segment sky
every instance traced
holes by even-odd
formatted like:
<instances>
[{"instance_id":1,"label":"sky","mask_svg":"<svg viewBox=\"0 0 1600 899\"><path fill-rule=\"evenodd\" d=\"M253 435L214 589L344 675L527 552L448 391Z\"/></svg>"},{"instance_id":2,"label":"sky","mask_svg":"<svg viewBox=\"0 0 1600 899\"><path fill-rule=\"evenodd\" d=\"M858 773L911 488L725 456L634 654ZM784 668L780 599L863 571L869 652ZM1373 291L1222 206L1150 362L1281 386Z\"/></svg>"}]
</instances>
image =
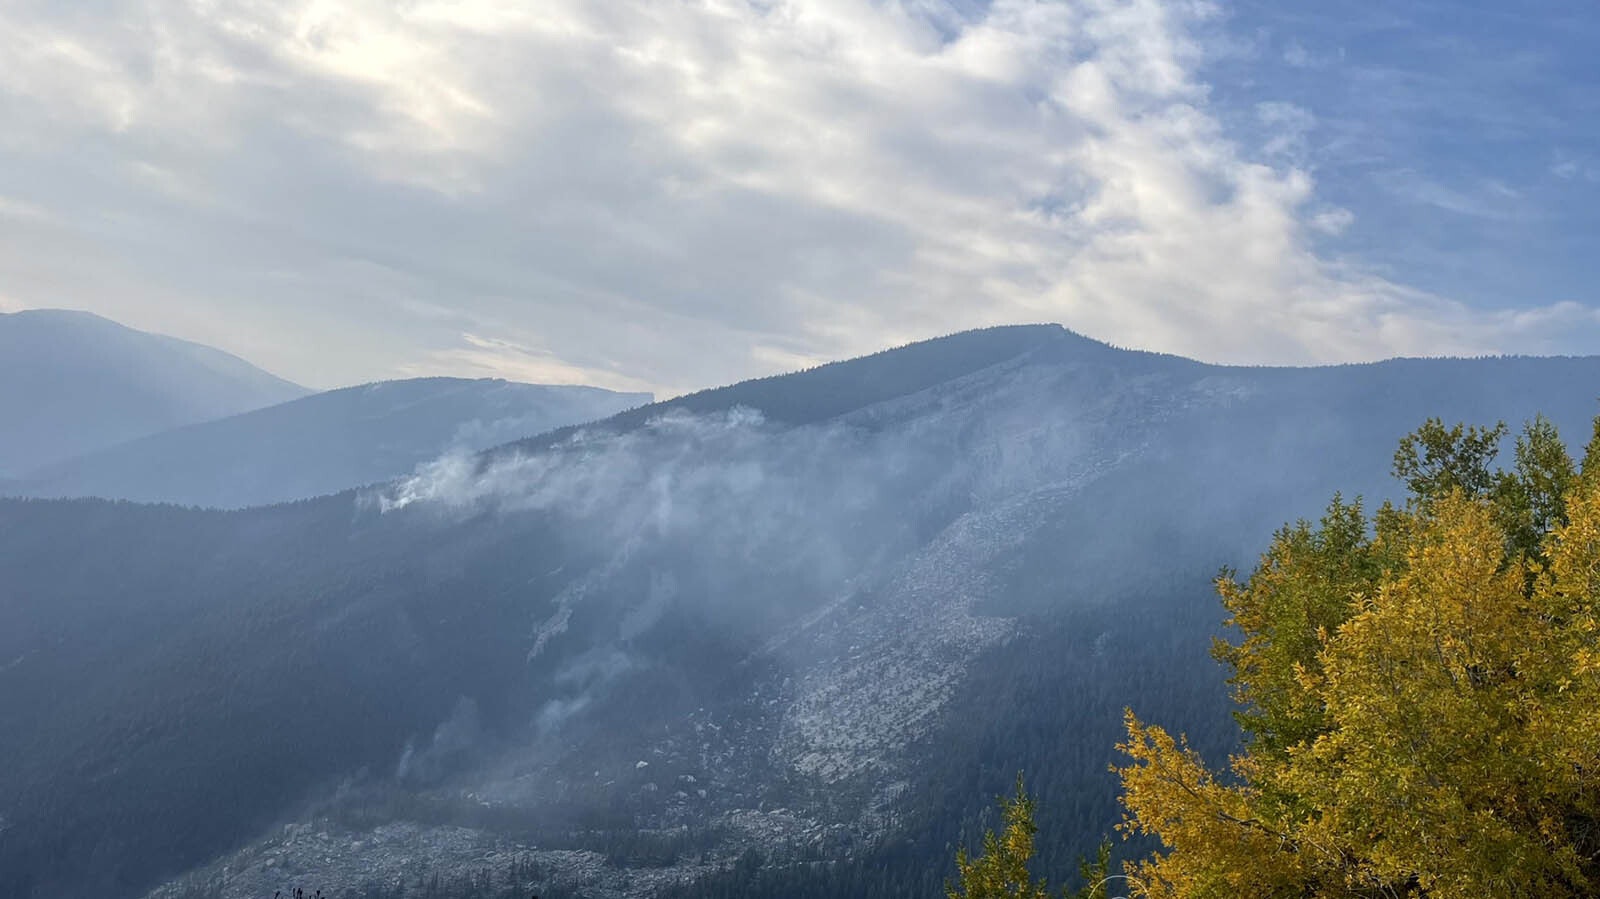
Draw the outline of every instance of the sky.
<instances>
[{"instance_id":1,"label":"sky","mask_svg":"<svg viewBox=\"0 0 1600 899\"><path fill-rule=\"evenodd\" d=\"M312 388L434 373L651 390L663 397L991 324L1052 321L1111 343L1230 363L1301 364L1419 355L1600 353L1600 7L1589 0L1507 2L1099 0L1024 3L1017 0L284 0L8 0L0 9L0 309L83 308L136 327L212 344Z\"/></svg>"}]
</instances>

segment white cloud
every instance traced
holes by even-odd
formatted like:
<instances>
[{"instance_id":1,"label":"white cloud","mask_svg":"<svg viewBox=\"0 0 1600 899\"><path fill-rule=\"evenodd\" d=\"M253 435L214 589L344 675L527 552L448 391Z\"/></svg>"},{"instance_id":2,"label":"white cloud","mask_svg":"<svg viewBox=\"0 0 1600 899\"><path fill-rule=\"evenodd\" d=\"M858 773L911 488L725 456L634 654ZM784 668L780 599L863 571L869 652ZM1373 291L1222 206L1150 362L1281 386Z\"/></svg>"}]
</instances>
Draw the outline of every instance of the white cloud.
<instances>
[{"instance_id":1,"label":"white cloud","mask_svg":"<svg viewBox=\"0 0 1600 899\"><path fill-rule=\"evenodd\" d=\"M1335 207L1313 214L1310 220L1311 227L1319 232L1332 236L1337 236L1345 232L1355 222L1355 216L1349 209Z\"/></svg>"},{"instance_id":2,"label":"white cloud","mask_svg":"<svg viewBox=\"0 0 1600 899\"><path fill-rule=\"evenodd\" d=\"M41 222L49 221L53 216L45 209L28 201L0 194L0 217L31 220Z\"/></svg>"},{"instance_id":3,"label":"white cloud","mask_svg":"<svg viewBox=\"0 0 1600 899\"><path fill-rule=\"evenodd\" d=\"M649 392L656 386L607 368L589 368L569 364L547 351L525 346L506 340L464 333L460 347L433 352L428 366L409 366L401 368L404 375L425 376L440 367L471 376L504 378L532 383L583 384L621 391Z\"/></svg>"},{"instance_id":4,"label":"white cloud","mask_svg":"<svg viewBox=\"0 0 1600 899\"><path fill-rule=\"evenodd\" d=\"M1284 46L1281 56L1283 62L1293 68L1307 70L1325 69L1343 63L1347 54L1343 47L1339 47L1329 53L1314 53L1298 40L1290 39ZM1342 10L1335 14L1343 21L1351 21Z\"/></svg>"},{"instance_id":5,"label":"white cloud","mask_svg":"<svg viewBox=\"0 0 1600 899\"><path fill-rule=\"evenodd\" d=\"M1288 64L1296 68L1311 68L1315 66L1316 62L1308 50L1300 42L1291 40L1285 47L1281 58Z\"/></svg>"},{"instance_id":6,"label":"white cloud","mask_svg":"<svg viewBox=\"0 0 1600 899\"><path fill-rule=\"evenodd\" d=\"M1380 179L1395 195L1410 201L1459 216L1492 220L1512 220L1524 214L1517 201L1523 198L1521 193L1499 181L1489 179L1476 183L1459 187L1435 181L1428 173L1408 170L1385 173Z\"/></svg>"},{"instance_id":7,"label":"white cloud","mask_svg":"<svg viewBox=\"0 0 1600 899\"><path fill-rule=\"evenodd\" d=\"M1272 101L1256 104L1256 117L1268 136L1261 149L1263 156L1281 165L1305 167L1308 154L1308 135L1316 128L1317 122L1315 116L1304 108L1288 102Z\"/></svg>"},{"instance_id":8,"label":"white cloud","mask_svg":"<svg viewBox=\"0 0 1600 899\"><path fill-rule=\"evenodd\" d=\"M1559 348L1573 334L1535 323L1507 329L1505 312L1478 312L1316 255L1312 237L1352 227L1353 217L1317 201L1302 144L1315 119L1288 103L1259 107L1266 143L1244 147L1211 110L1200 34L1219 11L1190 0L1089 0L1073 4L997 0L980 16L964 4L811 0L451 2L147 2L102 20L41 5L0 13L0 85L0 107L16 125L0 141L0 167L48 186L30 200L78 224L69 236L0 219L0 277L15 269L30 301L43 306L59 290L92 305L118 283L117 303L148 324L174 302L215 303L214 333L185 334L226 344L241 317L282 344L253 358L314 384L431 369L674 392L982 324L1053 319L1107 340L1227 362L1309 362L1437 352ZM92 260L106 272L41 276L34 260L55 256Z\"/></svg>"},{"instance_id":9,"label":"white cloud","mask_svg":"<svg viewBox=\"0 0 1600 899\"><path fill-rule=\"evenodd\" d=\"M1557 151L1549 168L1550 173L1556 177L1568 181L1579 179L1591 182L1600 181L1600 167L1591 160L1562 151Z\"/></svg>"}]
</instances>

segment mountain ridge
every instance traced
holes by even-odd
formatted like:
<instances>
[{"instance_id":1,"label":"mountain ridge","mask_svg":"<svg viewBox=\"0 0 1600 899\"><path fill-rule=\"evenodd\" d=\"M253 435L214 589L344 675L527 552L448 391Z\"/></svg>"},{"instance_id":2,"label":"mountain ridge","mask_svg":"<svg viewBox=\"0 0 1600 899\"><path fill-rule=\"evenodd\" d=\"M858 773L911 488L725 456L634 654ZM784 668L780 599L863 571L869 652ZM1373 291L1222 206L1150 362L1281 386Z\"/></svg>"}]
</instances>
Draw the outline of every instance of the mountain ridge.
<instances>
[{"instance_id":1,"label":"mountain ridge","mask_svg":"<svg viewBox=\"0 0 1600 899\"><path fill-rule=\"evenodd\" d=\"M1076 809L1041 832L1041 848L1062 860L1091 849L1116 812L1105 774L1122 706L1135 705L1189 733L1209 757L1228 751L1227 696L1206 651L1222 617L1208 586L1218 567L1248 563L1282 521L1315 516L1336 489L1377 501L1395 492L1384 465L1397 439L1429 416L1477 422L1550 414L1570 439L1587 435L1600 358L1399 361L1305 369L1225 367L1056 339L1049 328L945 341L702 396L692 404L661 403L428 469L384 487L262 509L220 513L91 501L0 501L0 585L0 660L23 659L0 675L0 754L17 762L0 773L0 892L16 896L179 895L190 889L253 897L297 871L324 887L413 879L412 857L464 878L491 845L541 864L540 895L647 896L671 887L681 896L911 895L938 888L951 843L981 825L988 802L1025 768L1045 807ZM768 861L720 894L706 867L735 876L752 848ZM693 848L652 855L669 832Z\"/></svg>"},{"instance_id":2,"label":"mountain ridge","mask_svg":"<svg viewBox=\"0 0 1600 899\"><path fill-rule=\"evenodd\" d=\"M649 394L629 394L582 386L522 384L505 380L432 377L370 383L308 395L283 403L149 435L42 468L12 484L0 484L0 492L38 497L88 496L230 508L293 501L393 479L447 451L479 451L525 435L605 417L651 399Z\"/></svg>"},{"instance_id":3,"label":"mountain ridge","mask_svg":"<svg viewBox=\"0 0 1600 899\"><path fill-rule=\"evenodd\" d=\"M258 368L236 356L202 344L134 329L91 313L73 310L34 309L0 314L0 420L7 421L7 437L0 445L0 474L18 477L39 466L169 428L273 404L310 393L307 389Z\"/></svg>"}]
</instances>

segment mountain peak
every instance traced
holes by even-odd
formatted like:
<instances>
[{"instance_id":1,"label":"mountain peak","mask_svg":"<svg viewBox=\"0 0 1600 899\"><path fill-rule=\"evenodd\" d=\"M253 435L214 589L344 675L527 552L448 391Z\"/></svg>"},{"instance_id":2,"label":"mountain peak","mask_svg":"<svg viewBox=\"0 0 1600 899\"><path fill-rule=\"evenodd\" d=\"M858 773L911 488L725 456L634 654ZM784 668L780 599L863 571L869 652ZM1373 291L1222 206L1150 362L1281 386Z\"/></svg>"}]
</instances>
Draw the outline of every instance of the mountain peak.
<instances>
[{"instance_id":1,"label":"mountain peak","mask_svg":"<svg viewBox=\"0 0 1600 899\"><path fill-rule=\"evenodd\" d=\"M31 309L0 315L0 421L6 421L9 438L0 448L0 471L15 474L99 448L166 429L270 405L304 395L309 391L221 350L185 340L139 331L90 312L61 309Z\"/></svg>"},{"instance_id":2,"label":"mountain peak","mask_svg":"<svg viewBox=\"0 0 1600 899\"><path fill-rule=\"evenodd\" d=\"M18 319L81 321L93 320L122 328L128 327L112 320L89 311L63 308L29 308L7 313L0 311L0 317L10 317Z\"/></svg>"}]
</instances>

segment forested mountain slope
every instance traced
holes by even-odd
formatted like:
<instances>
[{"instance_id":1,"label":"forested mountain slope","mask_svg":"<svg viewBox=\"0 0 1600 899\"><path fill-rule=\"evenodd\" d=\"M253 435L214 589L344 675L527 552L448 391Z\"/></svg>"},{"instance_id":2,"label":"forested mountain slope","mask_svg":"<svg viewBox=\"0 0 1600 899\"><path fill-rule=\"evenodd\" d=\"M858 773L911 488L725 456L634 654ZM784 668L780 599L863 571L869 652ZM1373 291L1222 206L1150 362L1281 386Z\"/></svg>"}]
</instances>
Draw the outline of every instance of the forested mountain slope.
<instances>
[{"instance_id":1,"label":"forested mountain slope","mask_svg":"<svg viewBox=\"0 0 1600 899\"><path fill-rule=\"evenodd\" d=\"M24 480L0 488L5 493L43 497L87 496L227 508L271 504L321 495L398 477L447 451L471 452L568 425L597 420L651 401L650 394L619 393L591 387L534 385L487 379L428 378L375 383L320 393L251 412L159 433L38 470Z\"/></svg>"},{"instance_id":2,"label":"forested mountain slope","mask_svg":"<svg viewBox=\"0 0 1600 899\"><path fill-rule=\"evenodd\" d=\"M1335 489L1393 493L1382 461L1422 419L1519 422L1542 410L1573 438L1585 438L1600 380L1600 359L1411 360L1317 369L1226 368L1107 347L1052 326L971 332L810 371L694 395L468 458L449 457L389 486L264 509L216 513L93 501L0 501L0 720L0 818L0 894L26 896L135 895L193 868L159 894L253 896L299 886L396 896L434 875L485 897L512 879L545 895L929 895L945 875L952 843L977 824L1020 769L1028 769L1044 810L1041 856L1068 861L1116 820L1110 760L1124 705L1185 731L1210 755L1226 751L1233 728L1207 644L1222 616L1208 585L1220 565L1248 565L1285 518L1316 515Z\"/></svg>"}]
</instances>

